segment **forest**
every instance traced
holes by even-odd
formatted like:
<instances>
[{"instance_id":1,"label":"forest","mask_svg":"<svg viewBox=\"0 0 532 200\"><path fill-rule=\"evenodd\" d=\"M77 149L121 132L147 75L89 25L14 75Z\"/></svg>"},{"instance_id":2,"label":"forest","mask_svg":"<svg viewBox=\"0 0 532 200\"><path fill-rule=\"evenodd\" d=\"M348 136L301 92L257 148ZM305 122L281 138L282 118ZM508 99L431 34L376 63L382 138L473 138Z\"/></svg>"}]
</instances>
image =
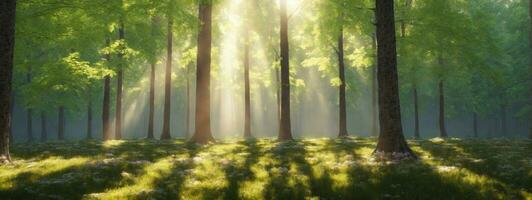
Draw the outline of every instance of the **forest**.
<instances>
[{"instance_id":1,"label":"forest","mask_svg":"<svg viewBox=\"0 0 532 200\"><path fill-rule=\"evenodd\" d=\"M0 0L0 199L340 199L532 199L532 35L532 0Z\"/></svg>"}]
</instances>

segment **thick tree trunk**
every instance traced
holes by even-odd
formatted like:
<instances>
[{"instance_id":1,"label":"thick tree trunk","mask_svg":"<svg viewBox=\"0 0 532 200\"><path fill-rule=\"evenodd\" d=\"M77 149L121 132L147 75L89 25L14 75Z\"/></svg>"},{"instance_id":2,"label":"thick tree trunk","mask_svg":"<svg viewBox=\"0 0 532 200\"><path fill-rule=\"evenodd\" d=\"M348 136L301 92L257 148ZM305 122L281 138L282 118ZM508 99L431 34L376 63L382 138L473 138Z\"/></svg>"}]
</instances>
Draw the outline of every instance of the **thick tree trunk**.
<instances>
[{"instance_id":1,"label":"thick tree trunk","mask_svg":"<svg viewBox=\"0 0 532 200\"><path fill-rule=\"evenodd\" d=\"M45 142L47 141L47 137L49 136L47 136L46 117L46 113L43 111L41 111L41 139L40 137L41 142Z\"/></svg>"},{"instance_id":2,"label":"thick tree trunk","mask_svg":"<svg viewBox=\"0 0 532 200\"><path fill-rule=\"evenodd\" d=\"M415 123L414 128L415 126L414 137L417 139L421 138L420 137L420 132L419 115L419 110L418 93L417 84L414 84L413 86L414 104L414 117Z\"/></svg>"},{"instance_id":3,"label":"thick tree trunk","mask_svg":"<svg viewBox=\"0 0 532 200\"><path fill-rule=\"evenodd\" d=\"M173 23L172 19L169 16L167 27L167 59L165 77L165 96L164 107L163 124L163 128L161 136L161 140L168 140L171 138L170 133L170 127L171 105L171 86L172 60L173 48L172 50L173 35L172 31Z\"/></svg>"},{"instance_id":4,"label":"thick tree trunk","mask_svg":"<svg viewBox=\"0 0 532 200\"><path fill-rule=\"evenodd\" d=\"M473 129L474 137L477 138L478 138L478 116L476 112L474 112L473 115Z\"/></svg>"},{"instance_id":5,"label":"thick tree trunk","mask_svg":"<svg viewBox=\"0 0 532 200\"><path fill-rule=\"evenodd\" d=\"M147 138L150 139L154 139L154 122L155 102L155 63L151 63L150 83L149 100L149 108L148 127L148 131Z\"/></svg>"},{"instance_id":6,"label":"thick tree trunk","mask_svg":"<svg viewBox=\"0 0 532 200\"><path fill-rule=\"evenodd\" d=\"M381 156L385 158L395 159L416 158L415 154L411 150L407 144L403 134L401 118L401 113L399 95L396 44L394 6L394 2L389 0L376 0L376 5L378 57L378 73L379 103L380 111L379 115L380 121L380 133L378 143L375 152L376 156Z\"/></svg>"},{"instance_id":7,"label":"thick tree trunk","mask_svg":"<svg viewBox=\"0 0 532 200\"><path fill-rule=\"evenodd\" d=\"M344 41L343 26L342 28L341 26L340 31L338 38L338 50L337 52L338 56L339 72L339 76L341 83L341 84L339 88L339 137L346 137L348 136L347 125L346 102L346 86L345 73L344 50Z\"/></svg>"},{"instance_id":8,"label":"thick tree trunk","mask_svg":"<svg viewBox=\"0 0 532 200\"><path fill-rule=\"evenodd\" d=\"M244 130L244 138L250 138L252 137L251 132L251 117L250 86L250 79L249 75L250 65L249 38L249 32L246 31L245 35L244 54L244 80L245 90L244 99L245 103Z\"/></svg>"},{"instance_id":9,"label":"thick tree trunk","mask_svg":"<svg viewBox=\"0 0 532 200\"><path fill-rule=\"evenodd\" d=\"M93 139L92 127L93 123L93 117L92 104L92 100L90 96L89 99L87 109L87 139Z\"/></svg>"},{"instance_id":10,"label":"thick tree trunk","mask_svg":"<svg viewBox=\"0 0 532 200\"><path fill-rule=\"evenodd\" d=\"M12 93L12 83L13 61L15 34L15 26L16 0L2 0L0 3L0 77L0 164L11 161L9 150L9 139L11 128L11 117L10 108L12 104L10 96Z\"/></svg>"},{"instance_id":11,"label":"thick tree trunk","mask_svg":"<svg viewBox=\"0 0 532 200\"><path fill-rule=\"evenodd\" d=\"M109 118L110 110L110 86L111 78L108 74L104 79L104 93L103 97L102 114L103 137L103 140L106 141L110 139L110 121L109 123L110 116ZM110 55L108 54L105 56L108 63L110 63ZM110 40L106 38L106 45L109 46L110 44Z\"/></svg>"},{"instance_id":12,"label":"thick tree trunk","mask_svg":"<svg viewBox=\"0 0 532 200\"><path fill-rule=\"evenodd\" d=\"M64 107L62 106L61 105L58 109L58 140L62 141L63 139L64 141L64 132L65 124L64 111Z\"/></svg>"},{"instance_id":13,"label":"thick tree trunk","mask_svg":"<svg viewBox=\"0 0 532 200\"><path fill-rule=\"evenodd\" d=\"M378 114L378 108L377 95L378 97L377 90L377 64L374 64L374 65L371 70L372 70L371 75L372 82L371 85L371 96L372 94L371 107L372 111L371 116L371 124L372 122L371 129L371 135L376 137L377 135L378 137L378 126L377 122ZM374 57L376 61L377 59L377 49L376 34L373 34L372 39L372 49L374 53Z\"/></svg>"},{"instance_id":14,"label":"thick tree trunk","mask_svg":"<svg viewBox=\"0 0 532 200\"><path fill-rule=\"evenodd\" d=\"M281 11L280 24L280 38L281 60L281 114L280 127L279 132L278 139L282 141L288 140L292 140L290 112L290 84L289 77L290 79L289 68L289 52L288 29L287 1L288 0L281 0L280 5Z\"/></svg>"},{"instance_id":15,"label":"thick tree trunk","mask_svg":"<svg viewBox=\"0 0 532 200\"><path fill-rule=\"evenodd\" d=\"M211 132L210 115L210 82L212 35L212 0L208 0L206 1L202 1L199 6L199 18L200 26L198 38L197 61L196 99L195 131L195 132L190 141L202 144L206 144L214 140Z\"/></svg>"},{"instance_id":16,"label":"thick tree trunk","mask_svg":"<svg viewBox=\"0 0 532 200\"><path fill-rule=\"evenodd\" d=\"M117 81L117 91L115 117L115 139L118 140L122 139L122 105L123 83L123 72L124 68L123 63L118 64ZM121 19L120 23L118 33L119 31L119 38L120 40L124 40L124 34L125 30L124 29L124 23ZM118 54L118 58L120 62L123 62L123 56L122 54Z\"/></svg>"},{"instance_id":17,"label":"thick tree trunk","mask_svg":"<svg viewBox=\"0 0 532 200\"><path fill-rule=\"evenodd\" d=\"M445 99L444 86L444 82L445 81L441 80L439 82L439 125L440 137L444 138L448 137L446 129L445 120Z\"/></svg>"}]
</instances>

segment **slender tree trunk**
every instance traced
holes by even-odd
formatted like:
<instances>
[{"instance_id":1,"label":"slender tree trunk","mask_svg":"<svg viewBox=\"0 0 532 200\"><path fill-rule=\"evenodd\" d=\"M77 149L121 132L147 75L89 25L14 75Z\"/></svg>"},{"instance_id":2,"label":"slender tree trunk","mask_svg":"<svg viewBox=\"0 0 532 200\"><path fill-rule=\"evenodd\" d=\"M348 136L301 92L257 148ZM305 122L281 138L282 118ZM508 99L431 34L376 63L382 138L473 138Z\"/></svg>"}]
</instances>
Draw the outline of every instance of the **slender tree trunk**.
<instances>
[{"instance_id":1,"label":"slender tree trunk","mask_svg":"<svg viewBox=\"0 0 532 200\"><path fill-rule=\"evenodd\" d=\"M92 100L89 96L89 99L87 109L87 139L93 139L92 126L93 117L92 104Z\"/></svg>"},{"instance_id":2,"label":"slender tree trunk","mask_svg":"<svg viewBox=\"0 0 532 200\"><path fill-rule=\"evenodd\" d=\"M372 108L371 119L372 123L371 130L371 135L374 136L378 136L378 126L377 122L378 114L378 108L377 95L378 97L377 90L377 64L375 64L372 68L371 77L372 81L371 86L372 103L371 108ZM373 34L372 39L372 49L374 53L374 57L376 61L377 59L377 49L376 34Z\"/></svg>"},{"instance_id":3,"label":"slender tree trunk","mask_svg":"<svg viewBox=\"0 0 532 200\"><path fill-rule=\"evenodd\" d=\"M397 64L394 6L394 2L389 0L376 0L377 33L378 55L378 76L380 117L380 133L378 143L375 152L377 155L381 155L387 158L397 159L412 158L417 158L411 150L407 144L403 134L401 118L401 113L399 95Z\"/></svg>"},{"instance_id":4,"label":"slender tree trunk","mask_svg":"<svg viewBox=\"0 0 532 200\"><path fill-rule=\"evenodd\" d=\"M172 50L173 34L172 32L173 22L170 16L168 19L167 30L167 60L165 76L165 94L164 109L163 124L163 128L161 136L161 140L168 140L171 138L170 133L170 128L171 106L171 86L172 60L173 48Z\"/></svg>"},{"instance_id":5,"label":"slender tree trunk","mask_svg":"<svg viewBox=\"0 0 532 200\"><path fill-rule=\"evenodd\" d=\"M188 138L190 135L190 83L189 74L190 76L189 69L191 67L187 66L186 66L186 104L186 127L185 138Z\"/></svg>"},{"instance_id":6,"label":"slender tree trunk","mask_svg":"<svg viewBox=\"0 0 532 200\"><path fill-rule=\"evenodd\" d=\"M31 108L27 110L27 141L29 142L33 142L34 138L33 137L33 124L32 120L33 116L33 108L32 110Z\"/></svg>"},{"instance_id":7,"label":"slender tree trunk","mask_svg":"<svg viewBox=\"0 0 532 200\"><path fill-rule=\"evenodd\" d=\"M32 122L33 116L33 110L32 108L28 108L27 111L27 141L29 142L33 142L34 139L33 134L33 120ZM31 66L30 66L26 75L26 80L28 85L31 84L32 78L32 70Z\"/></svg>"},{"instance_id":8,"label":"slender tree trunk","mask_svg":"<svg viewBox=\"0 0 532 200\"><path fill-rule=\"evenodd\" d=\"M529 40L530 44L529 49L530 70L529 70L532 74L532 0L529 0L529 23L530 23L529 27L530 31L529 36ZM532 139L532 113L531 115L531 122L529 126L529 139ZM532 82L531 80L530 85L530 106L532 106Z\"/></svg>"},{"instance_id":9,"label":"slender tree trunk","mask_svg":"<svg viewBox=\"0 0 532 200\"><path fill-rule=\"evenodd\" d=\"M338 50L337 55L338 53L339 71L339 76L341 83L340 87L339 88L339 137L346 137L348 136L347 125L346 102L346 86L345 73L344 50L344 40L343 27L340 28L340 33L338 37Z\"/></svg>"},{"instance_id":10,"label":"slender tree trunk","mask_svg":"<svg viewBox=\"0 0 532 200\"><path fill-rule=\"evenodd\" d=\"M501 104L501 109L500 107L501 115L501 132L503 137L504 137L508 136L507 127L507 110L506 112L507 106L505 104Z\"/></svg>"},{"instance_id":11,"label":"slender tree trunk","mask_svg":"<svg viewBox=\"0 0 532 200\"><path fill-rule=\"evenodd\" d=\"M281 119L281 88L280 75L280 71L277 67L274 72L275 73L276 83L276 93L277 113L277 118L278 126L280 129Z\"/></svg>"},{"instance_id":12,"label":"slender tree trunk","mask_svg":"<svg viewBox=\"0 0 532 200\"><path fill-rule=\"evenodd\" d=\"M478 138L478 116L476 112L474 112L473 115L473 127L474 137L477 138Z\"/></svg>"},{"instance_id":13,"label":"slender tree trunk","mask_svg":"<svg viewBox=\"0 0 532 200\"><path fill-rule=\"evenodd\" d=\"M47 136L46 119L46 113L43 111L41 111L41 139L40 137L41 141L41 142L45 142L47 141L47 137L49 136Z\"/></svg>"},{"instance_id":14,"label":"slender tree trunk","mask_svg":"<svg viewBox=\"0 0 532 200\"><path fill-rule=\"evenodd\" d=\"M12 90L11 95L11 104L9 109L10 114L10 118L13 119L14 110L15 106L15 94L14 90ZM14 142L14 135L13 128L14 127L10 126L9 133L9 140L12 145ZM1 164L1 159L0 162Z\"/></svg>"},{"instance_id":15,"label":"slender tree trunk","mask_svg":"<svg viewBox=\"0 0 532 200\"><path fill-rule=\"evenodd\" d=\"M195 130L195 132L190 141L202 144L206 144L214 140L211 132L210 113L210 82L212 35L212 0L207 0L205 1L200 1L199 10L199 16L200 26L198 38L197 60L196 101Z\"/></svg>"},{"instance_id":16,"label":"slender tree trunk","mask_svg":"<svg viewBox=\"0 0 532 200\"><path fill-rule=\"evenodd\" d=\"M104 93L103 97L102 116L103 136L103 140L106 141L110 139L110 121L109 123L110 116L109 118L110 110L110 86L111 78L108 74L104 79ZM111 59L109 54L105 56L108 63L110 63ZM106 41L106 45L109 46L111 41L107 37Z\"/></svg>"},{"instance_id":17,"label":"slender tree trunk","mask_svg":"<svg viewBox=\"0 0 532 200\"><path fill-rule=\"evenodd\" d=\"M116 103L115 124L115 139L117 140L121 140L122 138L122 105L123 83L123 72L124 68L123 63L118 64L117 81L117 92ZM124 27L124 23L121 19L120 23L118 33L119 31L119 38L120 40L124 40L124 31L125 33ZM122 54L118 54L118 58L120 62L123 62L123 56Z\"/></svg>"},{"instance_id":18,"label":"slender tree trunk","mask_svg":"<svg viewBox=\"0 0 532 200\"><path fill-rule=\"evenodd\" d=\"M440 137L444 138L448 137L446 129L445 120L445 99L444 86L444 82L445 81L441 80L439 82L439 121Z\"/></svg>"},{"instance_id":19,"label":"slender tree trunk","mask_svg":"<svg viewBox=\"0 0 532 200\"><path fill-rule=\"evenodd\" d=\"M252 137L251 132L251 112L250 91L250 79L249 74L250 66L249 45L249 33L247 30L245 34L244 55L244 80L245 90L244 94L245 100L245 112L244 121L245 119L244 126L244 138L250 138Z\"/></svg>"},{"instance_id":20,"label":"slender tree trunk","mask_svg":"<svg viewBox=\"0 0 532 200\"><path fill-rule=\"evenodd\" d=\"M417 84L415 84L413 85L414 103L414 110L415 128L414 137L417 139L421 138L420 137L420 132L419 115L419 110L418 93Z\"/></svg>"},{"instance_id":21,"label":"slender tree trunk","mask_svg":"<svg viewBox=\"0 0 532 200\"><path fill-rule=\"evenodd\" d=\"M12 82L13 60L15 36L15 20L16 0L2 0L0 3L0 77L0 164L11 161L9 150L9 138L11 127L11 117L10 108L12 103L10 97L12 90Z\"/></svg>"},{"instance_id":22,"label":"slender tree trunk","mask_svg":"<svg viewBox=\"0 0 532 200\"><path fill-rule=\"evenodd\" d=\"M280 128L279 132L278 139L282 141L288 140L292 140L290 112L290 84L289 77L290 79L289 68L289 52L288 29L287 1L288 0L281 0L280 4L281 12L280 22L281 26L280 31L280 38L281 60L281 113Z\"/></svg>"},{"instance_id":23,"label":"slender tree trunk","mask_svg":"<svg viewBox=\"0 0 532 200\"><path fill-rule=\"evenodd\" d=\"M65 124L64 111L64 107L62 106L61 105L58 109L58 140L62 141L63 139L64 141L64 132Z\"/></svg>"},{"instance_id":24,"label":"slender tree trunk","mask_svg":"<svg viewBox=\"0 0 532 200\"><path fill-rule=\"evenodd\" d=\"M150 83L149 102L149 108L148 127L148 131L147 138L150 139L154 139L154 122L155 102L155 63L151 63Z\"/></svg>"}]
</instances>

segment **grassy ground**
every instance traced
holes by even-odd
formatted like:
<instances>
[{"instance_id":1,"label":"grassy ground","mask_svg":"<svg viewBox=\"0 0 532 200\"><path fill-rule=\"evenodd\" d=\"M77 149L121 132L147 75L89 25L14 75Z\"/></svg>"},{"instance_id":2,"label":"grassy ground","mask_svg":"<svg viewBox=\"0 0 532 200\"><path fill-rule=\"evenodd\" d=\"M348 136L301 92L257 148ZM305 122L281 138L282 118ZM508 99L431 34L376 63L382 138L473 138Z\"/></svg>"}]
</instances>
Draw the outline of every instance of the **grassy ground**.
<instances>
[{"instance_id":1,"label":"grassy ground","mask_svg":"<svg viewBox=\"0 0 532 200\"><path fill-rule=\"evenodd\" d=\"M167 142L139 140L129 141L29 144L16 144L13 149L14 164L0 166L0 199L532 199L532 142L528 140L478 140L440 139L408 141L420 157L420 161L411 161L403 163L375 163L370 156L376 143L373 139L350 138L346 139L310 139L281 143L266 139L243 141L226 141L211 145L199 146L178 140Z\"/></svg>"}]
</instances>

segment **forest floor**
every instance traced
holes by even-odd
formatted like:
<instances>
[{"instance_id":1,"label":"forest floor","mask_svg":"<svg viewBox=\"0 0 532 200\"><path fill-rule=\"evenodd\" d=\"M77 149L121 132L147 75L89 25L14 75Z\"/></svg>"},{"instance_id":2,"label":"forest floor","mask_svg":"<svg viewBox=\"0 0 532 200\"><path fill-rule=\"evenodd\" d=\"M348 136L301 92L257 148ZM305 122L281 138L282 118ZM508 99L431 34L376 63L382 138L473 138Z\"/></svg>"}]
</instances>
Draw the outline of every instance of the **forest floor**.
<instances>
[{"instance_id":1,"label":"forest floor","mask_svg":"<svg viewBox=\"0 0 532 200\"><path fill-rule=\"evenodd\" d=\"M532 142L528 140L515 140L499 139L487 140L453 139L409 140L410 145L421 159L399 163L382 163L373 161L371 154L375 146L375 140L363 138L341 139L307 139L281 143L269 139L247 140L228 140L209 145L200 146L179 140L165 142L142 140L99 142L93 141L35 144L17 144L12 148L13 164L0 166L0 199L284 199L477 199L532 199Z\"/></svg>"}]
</instances>

